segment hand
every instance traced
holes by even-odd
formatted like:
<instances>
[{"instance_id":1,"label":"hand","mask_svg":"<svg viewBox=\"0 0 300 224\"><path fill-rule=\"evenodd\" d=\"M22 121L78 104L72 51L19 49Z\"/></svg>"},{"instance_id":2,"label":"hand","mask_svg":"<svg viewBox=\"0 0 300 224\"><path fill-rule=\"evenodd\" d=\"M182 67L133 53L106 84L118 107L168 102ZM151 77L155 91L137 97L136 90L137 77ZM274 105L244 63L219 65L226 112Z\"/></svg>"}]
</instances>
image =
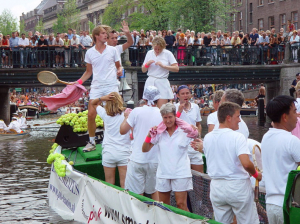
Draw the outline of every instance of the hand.
<instances>
[{"instance_id":1,"label":"hand","mask_svg":"<svg viewBox=\"0 0 300 224\"><path fill-rule=\"evenodd\" d=\"M112 94L109 94L105 96L101 97L101 101L110 101L114 99L115 97L115 95L111 93Z\"/></svg>"},{"instance_id":2,"label":"hand","mask_svg":"<svg viewBox=\"0 0 300 224\"><path fill-rule=\"evenodd\" d=\"M178 112L182 113L184 108L185 103L181 103L183 104L180 104L178 108Z\"/></svg>"},{"instance_id":3,"label":"hand","mask_svg":"<svg viewBox=\"0 0 300 224\"><path fill-rule=\"evenodd\" d=\"M198 130L198 128L196 126L192 125L190 126L194 129L192 130Z\"/></svg>"},{"instance_id":4,"label":"hand","mask_svg":"<svg viewBox=\"0 0 300 224\"><path fill-rule=\"evenodd\" d=\"M149 60L146 64L149 66L153 63L155 63L155 61L153 60Z\"/></svg>"},{"instance_id":5,"label":"hand","mask_svg":"<svg viewBox=\"0 0 300 224\"><path fill-rule=\"evenodd\" d=\"M128 108L127 107L124 113L124 117L127 118L128 118L129 114L131 113L132 109Z\"/></svg>"},{"instance_id":6,"label":"hand","mask_svg":"<svg viewBox=\"0 0 300 224\"><path fill-rule=\"evenodd\" d=\"M117 76L120 77L121 77L123 73L123 69L124 68L120 67L117 72Z\"/></svg>"},{"instance_id":7,"label":"hand","mask_svg":"<svg viewBox=\"0 0 300 224\"><path fill-rule=\"evenodd\" d=\"M74 82L69 82L69 85L80 84L76 81Z\"/></svg>"},{"instance_id":8,"label":"hand","mask_svg":"<svg viewBox=\"0 0 300 224\"><path fill-rule=\"evenodd\" d=\"M262 173L260 172L258 172L258 177L256 179L259 181L263 180L262 179Z\"/></svg>"},{"instance_id":9,"label":"hand","mask_svg":"<svg viewBox=\"0 0 300 224\"><path fill-rule=\"evenodd\" d=\"M203 148L203 141L201 139L197 138L195 140L194 138L194 142L193 140L190 145L191 145L191 146L194 150L199 151L201 150L202 152Z\"/></svg>"},{"instance_id":10,"label":"hand","mask_svg":"<svg viewBox=\"0 0 300 224\"><path fill-rule=\"evenodd\" d=\"M122 25L122 26L121 30L125 33L129 33L130 31L128 24L125 20L123 20Z\"/></svg>"},{"instance_id":11,"label":"hand","mask_svg":"<svg viewBox=\"0 0 300 224\"><path fill-rule=\"evenodd\" d=\"M163 68L164 68L164 64L163 66L162 62L159 61L154 64L157 65Z\"/></svg>"}]
</instances>

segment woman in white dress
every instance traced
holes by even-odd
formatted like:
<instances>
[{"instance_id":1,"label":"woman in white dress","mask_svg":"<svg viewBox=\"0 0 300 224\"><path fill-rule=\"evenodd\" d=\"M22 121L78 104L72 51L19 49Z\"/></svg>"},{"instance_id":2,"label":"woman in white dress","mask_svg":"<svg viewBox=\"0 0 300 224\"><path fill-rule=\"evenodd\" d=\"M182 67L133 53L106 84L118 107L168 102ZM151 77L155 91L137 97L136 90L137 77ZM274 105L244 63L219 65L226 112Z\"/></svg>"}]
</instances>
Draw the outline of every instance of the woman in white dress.
<instances>
[{"instance_id":1,"label":"woman in white dress","mask_svg":"<svg viewBox=\"0 0 300 224\"><path fill-rule=\"evenodd\" d=\"M166 45L164 38L160 37L155 37L152 42L153 50L148 51L144 62L142 66L142 70L144 73L147 72L148 77L145 84L144 89L148 86L155 86L159 91L162 98L158 100L157 106L160 108L163 104L167 103L169 99L173 99L173 94L168 78L170 72L178 72L179 70L178 64L173 54L169 51L165 49Z\"/></svg>"}]
</instances>

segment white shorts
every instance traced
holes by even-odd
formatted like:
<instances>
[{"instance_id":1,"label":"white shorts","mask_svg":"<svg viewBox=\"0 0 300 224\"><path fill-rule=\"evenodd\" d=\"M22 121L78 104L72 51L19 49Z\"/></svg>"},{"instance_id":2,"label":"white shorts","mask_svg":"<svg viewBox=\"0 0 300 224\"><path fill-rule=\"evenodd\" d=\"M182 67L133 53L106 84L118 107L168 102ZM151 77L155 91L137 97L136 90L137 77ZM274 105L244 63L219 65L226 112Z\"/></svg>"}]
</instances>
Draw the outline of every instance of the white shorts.
<instances>
[{"instance_id":1,"label":"white shorts","mask_svg":"<svg viewBox=\"0 0 300 224\"><path fill-rule=\"evenodd\" d=\"M142 193L152 194L156 192L155 188L156 182L156 175L158 164L156 163L137 163L133 161L129 161L128 165L127 166L127 170L125 182L125 189L127 189L137 194L144 194Z\"/></svg>"},{"instance_id":2,"label":"white shorts","mask_svg":"<svg viewBox=\"0 0 300 224\"><path fill-rule=\"evenodd\" d=\"M127 166L131 153L128 148L128 151L122 151L110 148L109 149L105 148L104 147L102 154L102 165L106 167L114 168L118 166Z\"/></svg>"},{"instance_id":3,"label":"white shorts","mask_svg":"<svg viewBox=\"0 0 300 224\"><path fill-rule=\"evenodd\" d=\"M248 224L259 224L257 209L256 205L254 201L254 192L252 188L250 179L238 180L212 179L210 186L210 197L212 204L214 212L215 220L222 223L229 224L233 222L233 218L236 214L237 223Z\"/></svg>"},{"instance_id":4,"label":"white shorts","mask_svg":"<svg viewBox=\"0 0 300 224\"><path fill-rule=\"evenodd\" d=\"M157 178L156 183L156 190L160 192L171 192L169 191L177 192L181 192L193 190L193 184L192 177L187 177L189 178L168 179L161 178Z\"/></svg>"},{"instance_id":5,"label":"white shorts","mask_svg":"<svg viewBox=\"0 0 300 224\"><path fill-rule=\"evenodd\" d=\"M202 153L198 152L200 151L195 151L190 145L188 148L188 155L190 160L190 164L193 165L203 165L203 162Z\"/></svg>"},{"instance_id":6,"label":"white shorts","mask_svg":"<svg viewBox=\"0 0 300 224\"><path fill-rule=\"evenodd\" d=\"M117 83L116 85L114 85L102 88L91 88L90 92L89 96L90 94L90 100L97 99L101 97L109 94L113 92L117 92L118 93L119 91Z\"/></svg>"},{"instance_id":7,"label":"white shorts","mask_svg":"<svg viewBox=\"0 0 300 224\"><path fill-rule=\"evenodd\" d=\"M282 224L284 223L283 212L283 208L280 206L272 204L266 204L266 208L268 220L270 224Z\"/></svg>"},{"instance_id":8,"label":"white shorts","mask_svg":"<svg viewBox=\"0 0 300 224\"><path fill-rule=\"evenodd\" d=\"M156 78L149 76L146 81L144 87L145 90L148 86L154 86L159 90L160 94L160 99L173 99L174 97L170 84L169 80L166 78L162 79ZM144 95L143 98L144 99L145 99Z\"/></svg>"}]
</instances>

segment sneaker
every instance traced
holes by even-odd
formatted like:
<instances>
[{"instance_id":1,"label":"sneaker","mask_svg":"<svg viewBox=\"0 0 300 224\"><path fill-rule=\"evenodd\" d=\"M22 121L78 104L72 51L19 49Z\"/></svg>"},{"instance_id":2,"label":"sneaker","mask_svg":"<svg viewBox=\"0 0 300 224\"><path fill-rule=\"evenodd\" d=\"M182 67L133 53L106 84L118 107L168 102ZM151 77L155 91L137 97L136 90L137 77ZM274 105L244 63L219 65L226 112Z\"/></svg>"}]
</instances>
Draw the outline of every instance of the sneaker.
<instances>
[{"instance_id":1,"label":"sneaker","mask_svg":"<svg viewBox=\"0 0 300 224\"><path fill-rule=\"evenodd\" d=\"M88 142L86 146L84 147L83 152L87 152L94 151L96 149L96 145L91 143L92 142Z\"/></svg>"}]
</instances>

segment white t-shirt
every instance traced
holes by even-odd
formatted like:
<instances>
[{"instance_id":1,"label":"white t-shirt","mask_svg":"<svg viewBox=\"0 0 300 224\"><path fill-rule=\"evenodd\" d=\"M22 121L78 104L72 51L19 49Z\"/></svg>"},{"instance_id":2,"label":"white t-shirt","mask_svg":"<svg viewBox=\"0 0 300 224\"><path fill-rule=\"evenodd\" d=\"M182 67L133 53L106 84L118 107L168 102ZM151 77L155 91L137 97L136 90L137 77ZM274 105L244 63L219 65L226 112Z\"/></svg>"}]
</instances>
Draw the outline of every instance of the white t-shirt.
<instances>
[{"instance_id":1,"label":"white t-shirt","mask_svg":"<svg viewBox=\"0 0 300 224\"><path fill-rule=\"evenodd\" d=\"M266 193L266 203L276 205L282 207L283 205L285 191L289 172L296 169L300 160L300 140L289 132L282 129L270 128L269 130L263 137L261 145L262 147L262 152L263 174L265 179Z\"/></svg>"},{"instance_id":2,"label":"white t-shirt","mask_svg":"<svg viewBox=\"0 0 300 224\"><path fill-rule=\"evenodd\" d=\"M147 75L150 76L157 78L168 78L169 72L169 70L162 68L158 65L155 65L156 62L162 62L163 65L165 65L169 66L173 64L177 63L177 62L174 56L171 51L164 49L163 50L157 57L155 54L154 50L151 50L147 52L144 62L144 64L150 60L154 60L154 64L153 62L148 69L148 71Z\"/></svg>"},{"instance_id":3,"label":"white t-shirt","mask_svg":"<svg viewBox=\"0 0 300 224\"><path fill-rule=\"evenodd\" d=\"M104 132L104 137L102 145L103 145L103 151L107 151L111 148L113 148L117 149L121 151L130 151L130 145L131 147L129 132L127 134L123 135L120 134L120 126L124 119L124 113L115 115L114 117L107 115L105 108L98 106L96 110L97 110L97 114L103 119L105 127Z\"/></svg>"},{"instance_id":4,"label":"white t-shirt","mask_svg":"<svg viewBox=\"0 0 300 224\"><path fill-rule=\"evenodd\" d=\"M197 121L198 122L201 122L202 120L199 107L197 104L193 103L191 103L191 107L189 111L186 112L184 109L182 112L180 118L181 119L192 125L196 126ZM180 105L180 103L176 103L178 104L175 104L176 110L177 112Z\"/></svg>"},{"instance_id":5,"label":"white t-shirt","mask_svg":"<svg viewBox=\"0 0 300 224\"><path fill-rule=\"evenodd\" d=\"M85 57L85 62L90 64L92 65L93 73L93 78L91 86L91 88L101 88L113 85L118 85L117 74L117 70L115 64L115 62L120 61L120 56L117 51L116 48L108 45L105 45L106 47L102 54L98 52L95 48L95 46L89 49L86 54Z\"/></svg>"},{"instance_id":6,"label":"white t-shirt","mask_svg":"<svg viewBox=\"0 0 300 224\"><path fill-rule=\"evenodd\" d=\"M131 160L138 163L157 163L157 147L153 147L149 152L142 152L142 146L147 135L151 127L158 126L162 122L162 118L158 107L150 107L146 105L142 107L138 107L132 110L126 122L133 128L133 134L134 140L132 146L132 153L130 157L130 161Z\"/></svg>"},{"instance_id":7,"label":"white t-shirt","mask_svg":"<svg viewBox=\"0 0 300 224\"><path fill-rule=\"evenodd\" d=\"M216 123L220 123L218 121L217 111L214 112L208 115L207 120L207 125L213 124L214 126Z\"/></svg>"},{"instance_id":8,"label":"white t-shirt","mask_svg":"<svg viewBox=\"0 0 300 224\"><path fill-rule=\"evenodd\" d=\"M22 116L20 119L19 117L17 121L19 122L20 126L20 128L27 128L26 119L26 118Z\"/></svg>"},{"instance_id":9,"label":"white t-shirt","mask_svg":"<svg viewBox=\"0 0 300 224\"><path fill-rule=\"evenodd\" d=\"M3 120L0 120L0 129L6 130L7 128L7 127Z\"/></svg>"},{"instance_id":10,"label":"white t-shirt","mask_svg":"<svg viewBox=\"0 0 300 224\"><path fill-rule=\"evenodd\" d=\"M235 131L238 132L244 135L247 140L249 136L249 131L247 126L246 124L241 117L240 115L241 122L239 122L239 129ZM212 115L213 117L208 118L207 124L214 124L215 126L214 125L214 130L219 128L219 123L218 119L217 110L216 112L213 113L214 115ZM212 123L213 122L215 123Z\"/></svg>"},{"instance_id":11,"label":"white t-shirt","mask_svg":"<svg viewBox=\"0 0 300 224\"><path fill-rule=\"evenodd\" d=\"M297 113L300 113L300 98L297 98L296 101L295 105L297 110Z\"/></svg>"},{"instance_id":12,"label":"white t-shirt","mask_svg":"<svg viewBox=\"0 0 300 224\"><path fill-rule=\"evenodd\" d=\"M13 120L9 125L7 129L7 130L14 129L17 133L21 133L23 131L20 129L20 125L18 121L17 120Z\"/></svg>"},{"instance_id":13,"label":"white t-shirt","mask_svg":"<svg viewBox=\"0 0 300 224\"><path fill-rule=\"evenodd\" d=\"M152 139L151 143L158 146L158 160L157 177L160 178L172 179L192 177L190 165L190 161L188 155L188 147L191 141L191 138L188 138L186 133L184 133L182 129L178 128L174 132L171 137L166 130L164 132Z\"/></svg>"},{"instance_id":14,"label":"white t-shirt","mask_svg":"<svg viewBox=\"0 0 300 224\"><path fill-rule=\"evenodd\" d=\"M120 56L120 63L122 67L121 55L124 51L123 50L123 45L116 45L115 47L119 56Z\"/></svg>"},{"instance_id":15,"label":"white t-shirt","mask_svg":"<svg viewBox=\"0 0 300 224\"><path fill-rule=\"evenodd\" d=\"M228 128L223 128L221 129L215 129L211 132L206 135L203 142L203 151L206 157L208 174L212 179L224 179L231 180L246 179L250 178L249 174L243 167L238 157L239 155L246 154L250 155L246 140L242 134L232 130Z\"/></svg>"}]
</instances>

